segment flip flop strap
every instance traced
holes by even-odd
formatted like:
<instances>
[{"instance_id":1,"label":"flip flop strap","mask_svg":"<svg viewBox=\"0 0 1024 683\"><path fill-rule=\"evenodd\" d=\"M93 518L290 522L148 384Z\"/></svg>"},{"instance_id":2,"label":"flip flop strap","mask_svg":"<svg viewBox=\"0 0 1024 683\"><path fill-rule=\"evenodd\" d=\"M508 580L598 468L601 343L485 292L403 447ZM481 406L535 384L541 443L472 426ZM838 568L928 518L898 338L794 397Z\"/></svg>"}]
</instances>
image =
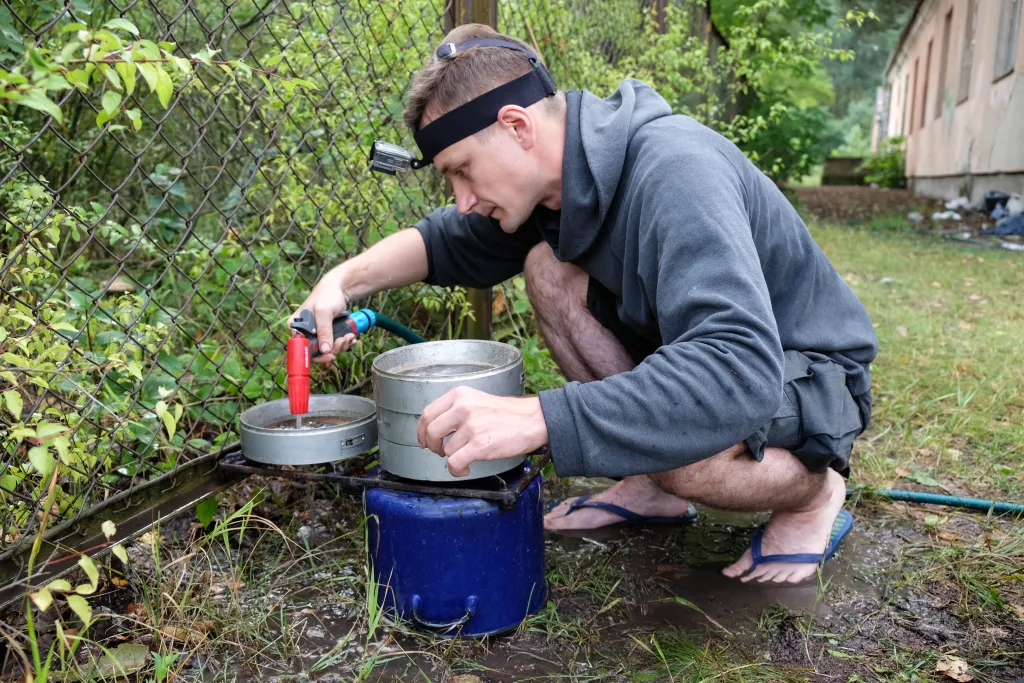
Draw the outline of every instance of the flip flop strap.
<instances>
[{"instance_id":1,"label":"flip flop strap","mask_svg":"<svg viewBox=\"0 0 1024 683\"><path fill-rule=\"evenodd\" d=\"M592 494L587 494L576 499L570 506L566 516L579 509L584 508L590 508L603 510L617 515L628 521L637 521L645 518L639 514L617 505L609 503L597 501L589 501Z\"/></svg>"},{"instance_id":2,"label":"flip flop strap","mask_svg":"<svg viewBox=\"0 0 1024 683\"><path fill-rule=\"evenodd\" d=\"M845 510L841 510L834 523L826 550L822 554L808 553L762 555L762 538L764 526L759 527L754 533L751 539L751 553L752 563L750 570L762 563L802 563L817 564L821 563L835 552L839 543L852 525L852 516Z\"/></svg>"}]
</instances>

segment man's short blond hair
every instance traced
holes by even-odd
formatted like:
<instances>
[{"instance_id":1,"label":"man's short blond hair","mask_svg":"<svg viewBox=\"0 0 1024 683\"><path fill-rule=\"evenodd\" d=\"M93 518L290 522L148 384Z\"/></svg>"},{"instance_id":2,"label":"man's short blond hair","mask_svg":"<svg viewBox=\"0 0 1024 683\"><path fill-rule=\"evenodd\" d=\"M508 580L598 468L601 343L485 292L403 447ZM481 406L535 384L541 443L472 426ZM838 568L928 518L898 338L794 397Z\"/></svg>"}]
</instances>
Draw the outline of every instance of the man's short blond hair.
<instances>
[{"instance_id":1,"label":"man's short blond hair","mask_svg":"<svg viewBox=\"0 0 1024 683\"><path fill-rule=\"evenodd\" d=\"M403 119L414 135L427 123L493 89L528 73L532 68L526 56L518 51L497 47L473 47L450 58L433 61L433 53L424 67L414 75L409 90L407 104ZM445 36L442 43L456 43L477 38L499 39L519 45L528 50L534 52L526 43L516 38L502 34L483 24L467 24L455 28ZM548 100L560 100L556 97Z\"/></svg>"}]
</instances>

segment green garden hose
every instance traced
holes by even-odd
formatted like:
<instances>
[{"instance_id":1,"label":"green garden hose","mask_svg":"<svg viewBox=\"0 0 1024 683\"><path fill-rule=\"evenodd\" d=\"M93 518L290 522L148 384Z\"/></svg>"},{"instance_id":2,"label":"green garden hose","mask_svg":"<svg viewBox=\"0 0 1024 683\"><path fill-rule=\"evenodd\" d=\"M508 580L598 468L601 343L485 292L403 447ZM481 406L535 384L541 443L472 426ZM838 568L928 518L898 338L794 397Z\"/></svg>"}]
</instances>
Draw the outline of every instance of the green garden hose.
<instances>
[{"instance_id":1,"label":"green garden hose","mask_svg":"<svg viewBox=\"0 0 1024 683\"><path fill-rule=\"evenodd\" d=\"M1024 515L1024 505L1020 504L982 499L913 491L863 488L850 489L847 493L848 498L854 494L863 493L887 499L918 503L923 503L970 509L999 514L1005 514Z\"/></svg>"}]
</instances>

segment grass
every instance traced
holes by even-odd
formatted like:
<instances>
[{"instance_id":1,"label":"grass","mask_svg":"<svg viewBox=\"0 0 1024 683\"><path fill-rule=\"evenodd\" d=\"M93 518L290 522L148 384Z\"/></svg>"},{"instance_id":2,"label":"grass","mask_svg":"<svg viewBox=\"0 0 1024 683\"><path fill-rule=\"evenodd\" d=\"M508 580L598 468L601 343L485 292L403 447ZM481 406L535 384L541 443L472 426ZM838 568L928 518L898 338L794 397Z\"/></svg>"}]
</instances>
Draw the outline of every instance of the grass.
<instances>
[{"instance_id":1,"label":"grass","mask_svg":"<svg viewBox=\"0 0 1024 683\"><path fill-rule=\"evenodd\" d=\"M901 219L880 218L859 229L814 225L811 230L838 270L862 300L875 324L881 351L873 367L874 425L856 447L852 483L881 487L912 488L1014 500L1024 500L1024 288L1024 258L1015 253L968 247L907 232Z\"/></svg>"},{"instance_id":2,"label":"grass","mask_svg":"<svg viewBox=\"0 0 1024 683\"><path fill-rule=\"evenodd\" d=\"M964 657L977 680L1006 680L1024 673L1011 663L1024 658L1024 541L1021 524L970 513L865 499L855 502L859 530L888 553L871 578L879 596L842 604L842 582L820 582L817 597L834 616L827 623L780 606L750 616L749 626L716 626L699 615L675 625L632 619L647 604L674 600L671 582L658 580L660 570L684 572L691 533L653 537L637 530L611 541L551 541L547 557L551 599L512 636L479 642L431 638L385 621L376 606L377 585L365 568L365 532L356 501L324 488L282 485L259 494L250 482L232 491L210 529L175 522L130 547L130 569L111 562L92 604L110 609L82 638L91 640L78 650L82 665L93 666L121 643L145 643L151 657L138 676L158 681L279 676L279 680L440 680L470 683L493 680L642 681L942 680L935 668L942 655ZM1024 259L1021 255L968 247L914 233L899 219L874 218L857 227L811 226L815 237L869 309L882 350L873 370L875 413L871 429L856 445L852 484L880 487L915 488L1017 500L1024 498L1024 396ZM711 533L716 550L729 553L745 531L739 528L728 542ZM55 637L53 616L38 623L43 638ZM60 618L66 629L76 623L65 608ZM74 680L55 670L49 680ZM19 626L0 621L5 634ZM943 640L928 640L938 629Z\"/></svg>"}]
</instances>

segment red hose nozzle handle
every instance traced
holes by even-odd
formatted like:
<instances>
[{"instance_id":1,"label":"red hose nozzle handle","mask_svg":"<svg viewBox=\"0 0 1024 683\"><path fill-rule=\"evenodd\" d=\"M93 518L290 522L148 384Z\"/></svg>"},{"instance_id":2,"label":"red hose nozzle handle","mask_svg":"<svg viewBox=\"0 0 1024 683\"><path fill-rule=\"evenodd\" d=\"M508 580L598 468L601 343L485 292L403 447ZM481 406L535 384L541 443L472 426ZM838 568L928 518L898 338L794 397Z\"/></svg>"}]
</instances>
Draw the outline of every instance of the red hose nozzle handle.
<instances>
[{"instance_id":1,"label":"red hose nozzle handle","mask_svg":"<svg viewBox=\"0 0 1024 683\"><path fill-rule=\"evenodd\" d=\"M289 402L291 413L297 415L308 413L310 390L310 347L309 340L302 336L294 336L288 339L286 368L287 372L287 385Z\"/></svg>"}]
</instances>

